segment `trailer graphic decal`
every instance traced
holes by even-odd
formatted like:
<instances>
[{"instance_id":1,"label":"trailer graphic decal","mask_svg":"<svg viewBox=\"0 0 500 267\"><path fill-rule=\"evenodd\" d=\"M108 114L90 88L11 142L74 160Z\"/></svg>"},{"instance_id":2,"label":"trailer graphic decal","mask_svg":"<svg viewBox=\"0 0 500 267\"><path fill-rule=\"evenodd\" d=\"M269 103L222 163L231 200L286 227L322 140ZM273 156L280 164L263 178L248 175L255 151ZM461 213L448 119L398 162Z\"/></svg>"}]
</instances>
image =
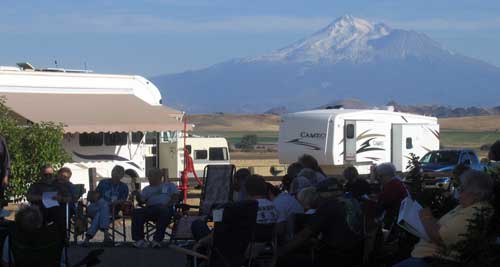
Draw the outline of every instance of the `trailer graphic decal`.
<instances>
[{"instance_id":1,"label":"trailer graphic decal","mask_svg":"<svg viewBox=\"0 0 500 267\"><path fill-rule=\"evenodd\" d=\"M384 148L374 147L370 147L370 141L371 141L376 138L370 138L362 144L361 144L360 148L356 151L357 154L370 151L385 151L385 149Z\"/></svg>"},{"instance_id":2,"label":"trailer graphic decal","mask_svg":"<svg viewBox=\"0 0 500 267\"><path fill-rule=\"evenodd\" d=\"M320 150L320 147L312 143L306 142L299 140L302 138L297 138L286 142L287 143L289 143L306 147L311 150Z\"/></svg>"},{"instance_id":3,"label":"trailer graphic decal","mask_svg":"<svg viewBox=\"0 0 500 267\"><path fill-rule=\"evenodd\" d=\"M98 154L96 155L84 155L73 151L73 154L80 158L87 160L96 161L122 161L135 167L138 169L142 169L137 164L125 158L115 155Z\"/></svg>"}]
</instances>

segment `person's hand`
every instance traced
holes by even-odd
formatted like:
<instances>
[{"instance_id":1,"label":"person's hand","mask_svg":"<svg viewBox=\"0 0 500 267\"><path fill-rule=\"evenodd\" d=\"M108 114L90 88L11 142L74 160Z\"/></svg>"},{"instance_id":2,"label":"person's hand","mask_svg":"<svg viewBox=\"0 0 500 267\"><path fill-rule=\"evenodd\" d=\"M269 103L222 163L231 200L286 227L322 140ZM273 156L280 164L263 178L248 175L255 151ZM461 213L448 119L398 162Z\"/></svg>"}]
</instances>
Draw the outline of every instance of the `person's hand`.
<instances>
[{"instance_id":1,"label":"person's hand","mask_svg":"<svg viewBox=\"0 0 500 267\"><path fill-rule=\"evenodd\" d=\"M62 198L60 195L54 195L52 198L52 200L60 201Z\"/></svg>"},{"instance_id":2,"label":"person's hand","mask_svg":"<svg viewBox=\"0 0 500 267\"><path fill-rule=\"evenodd\" d=\"M8 181L9 183L8 178L8 176L4 176L1 182L2 184L2 188L6 188L8 185Z\"/></svg>"},{"instance_id":3,"label":"person's hand","mask_svg":"<svg viewBox=\"0 0 500 267\"><path fill-rule=\"evenodd\" d=\"M430 209L429 208L425 208L421 210L419 214L421 219L423 220L427 220L432 219L434 218Z\"/></svg>"}]
</instances>

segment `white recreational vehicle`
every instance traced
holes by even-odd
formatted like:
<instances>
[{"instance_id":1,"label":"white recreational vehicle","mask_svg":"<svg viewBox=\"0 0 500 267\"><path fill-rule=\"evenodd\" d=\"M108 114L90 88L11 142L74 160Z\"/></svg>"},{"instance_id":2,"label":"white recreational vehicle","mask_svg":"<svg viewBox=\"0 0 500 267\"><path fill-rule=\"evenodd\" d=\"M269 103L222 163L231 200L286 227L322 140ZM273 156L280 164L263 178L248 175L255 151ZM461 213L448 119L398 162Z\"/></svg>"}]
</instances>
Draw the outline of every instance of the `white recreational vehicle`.
<instances>
[{"instance_id":1,"label":"white recreational vehicle","mask_svg":"<svg viewBox=\"0 0 500 267\"><path fill-rule=\"evenodd\" d=\"M203 175L204 170L207 165L224 164L229 164L230 160L227 139L219 137L186 136L186 147L193 160L193 164L197 175L200 179ZM169 177L181 177L181 173L184 169L184 140L181 132L176 132L174 136L170 135L173 133L164 133L161 141L159 145L160 168L168 168ZM189 174L189 177L193 177L193 174Z\"/></svg>"},{"instance_id":2,"label":"white recreational vehicle","mask_svg":"<svg viewBox=\"0 0 500 267\"><path fill-rule=\"evenodd\" d=\"M178 159L175 164L170 162L169 151L161 152L161 137L171 135L177 136L184 126L182 122L182 112L163 106L160 91L151 82L140 76L96 74L86 71L55 69L35 69L30 64L22 63L15 67L0 67L0 97L5 97L6 105L27 123L49 121L64 124L64 133L63 147L73 159L65 165L73 170L72 182L88 185L88 169L92 167L97 168L97 175L101 177L109 177L115 164L123 166L130 177L145 177L148 169L152 167L161 167L176 166L176 172L181 167ZM170 138L168 142L182 147L182 139ZM195 164L202 173L205 165ZM213 139L207 138L208 143ZM225 146L227 152L227 142Z\"/></svg>"},{"instance_id":3,"label":"white recreational vehicle","mask_svg":"<svg viewBox=\"0 0 500 267\"><path fill-rule=\"evenodd\" d=\"M326 109L293 113L282 116L279 135L279 143L278 147L280 163L288 164L294 162L303 154L309 154L315 157L324 170L330 174L338 174L346 165L352 165L358 168L359 174L369 174L371 165L386 162L392 162L396 167L398 171L405 171L407 167L410 153L421 157L429 151L439 149L439 126L436 118L411 114L395 112L391 110Z\"/></svg>"}]
</instances>

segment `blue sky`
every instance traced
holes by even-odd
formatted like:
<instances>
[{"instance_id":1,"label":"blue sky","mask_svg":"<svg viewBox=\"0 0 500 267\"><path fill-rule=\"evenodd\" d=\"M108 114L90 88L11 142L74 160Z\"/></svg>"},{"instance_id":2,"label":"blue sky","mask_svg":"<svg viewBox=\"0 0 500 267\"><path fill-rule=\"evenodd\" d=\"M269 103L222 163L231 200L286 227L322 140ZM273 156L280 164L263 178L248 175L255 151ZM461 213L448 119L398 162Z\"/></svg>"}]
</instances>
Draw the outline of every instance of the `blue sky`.
<instances>
[{"instance_id":1,"label":"blue sky","mask_svg":"<svg viewBox=\"0 0 500 267\"><path fill-rule=\"evenodd\" d=\"M285 46L318 30L342 15L349 14L376 22L384 22L394 28L412 29L425 33L451 50L500 66L500 0L417 0L412 1L392 0L181 0L106 0L67 1L2 0L0 4L0 32L1 36L0 65L12 65L21 61L29 61L38 66L53 67L55 58L61 67L72 68L83 68L85 64L97 72L139 74L149 76L201 68L232 58L258 55Z\"/></svg>"}]
</instances>

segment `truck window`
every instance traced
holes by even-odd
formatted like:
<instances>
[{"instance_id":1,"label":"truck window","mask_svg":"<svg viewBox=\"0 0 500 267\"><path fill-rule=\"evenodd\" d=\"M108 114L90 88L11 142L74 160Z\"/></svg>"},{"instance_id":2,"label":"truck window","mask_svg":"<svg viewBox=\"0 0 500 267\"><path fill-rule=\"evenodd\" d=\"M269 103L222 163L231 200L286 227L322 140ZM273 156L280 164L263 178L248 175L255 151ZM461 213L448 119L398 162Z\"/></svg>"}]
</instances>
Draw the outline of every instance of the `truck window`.
<instances>
[{"instance_id":1,"label":"truck window","mask_svg":"<svg viewBox=\"0 0 500 267\"><path fill-rule=\"evenodd\" d=\"M468 152L468 154L472 164L477 164L479 163L478 158L473 152Z\"/></svg>"},{"instance_id":2,"label":"truck window","mask_svg":"<svg viewBox=\"0 0 500 267\"><path fill-rule=\"evenodd\" d=\"M194 150L194 159L197 160L206 160L207 158L207 154L208 156L207 150Z\"/></svg>"},{"instance_id":3,"label":"truck window","mask_svg":"<svg viewBox=\"0 0 500 267\"><path fill-rule=\"evenodd\" d=\"M141 132L133 132L132 135L132 143L135 144L139 144L142 140L144 136L145 135Z\"/></svg>"},{"instance_id":4,"label":"truck window","mask_svg":"<svg viewBox=\"0 0 500 267\"><path fill-rule=\"evenodd\" d=\"M82 146L102 146L103 144L103 133L80 133L79 136L79 145Z\"/></svg>"},{"instance_id":5,"label":"truck window","mask_svg":"<svg viewBox=\"0 0 500 267\"><path fill-rule=\"evenodd\" d=\"M126 145L127 143L127 138L128 134L126 133L119 132L115 132L113 133L106 133L104 136L104 141L105 145L110 146L115 146Z\"/></svg>"},{"instance_id":6,"label":"truck window","mask_svg":"<svg viewBox=\"0 0 500 267\"><path fill-rule=\"evenodd\" d=\"M346 127L346 137L347 139L351 139L354 138L355 133L354 129L354 125L352 124L348 124Z\"/></svg>"},{"instance_id":7,"label":"truck window","mask_svg":"<svg viewBox=\"0 0 500 267\"><path fill-rule=\"evenodd\" d=\"M459 157L459 152L457 151L433 151L426 154L426 155L422 157L421 162L422 163L426 164L427 163L432 163L442 165L454 165L458 163Z\"/></svg>"},{"instance_id":8,"label":"truck window","mask_svg":"<svg viewBox=\"0 0 500 267\"><path fill-rule=\"evenodd\" d=\"M209 148L209 160L212 161L223 161L228 160L228 157L227 148L223 147L211 147L213 148Z\"/></svg>"},{"instance_id":9,"label":"truck window","mask_svg":"<svg viewBox=\"0 0 500 267\"><path fill-rule=\"evenodd\" d=\"M412 139L413 138L409 137L407 138L406 139L406 149L411 149L413 148Z\"/></svg>"}]
</instances>

